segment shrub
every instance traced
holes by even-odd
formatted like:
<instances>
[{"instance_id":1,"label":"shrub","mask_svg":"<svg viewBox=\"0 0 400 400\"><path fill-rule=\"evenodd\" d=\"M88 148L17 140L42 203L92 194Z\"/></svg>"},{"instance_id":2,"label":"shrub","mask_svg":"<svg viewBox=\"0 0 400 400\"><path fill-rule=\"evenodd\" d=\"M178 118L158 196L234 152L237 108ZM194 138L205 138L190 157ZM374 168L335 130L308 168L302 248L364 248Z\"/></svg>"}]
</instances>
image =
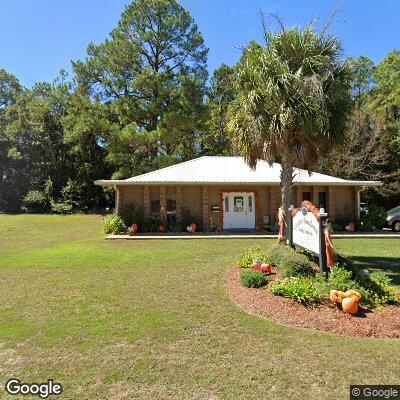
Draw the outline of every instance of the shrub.
<instances>
[{"instance_id":1,"label":"shrub","mask_svg":"<svg viewBox=\"0 0 400 400\"><path fill-rule=\"evenodd\" d=\"M26 195L23 200L24 209L30 213L47 213L50 209L50 201L47 195L43 191L37 190L30 190Z\"/></svg>"},{"instance_id":2,"label":"shrub","mask_svg":"<svg viewBox=\"0 0 400 400\"><path fill-rule=\"evenodd\" d=\"M197 231L201 231L203 227L202 224L202 218L200 218L196 215L191 214L190 210L186 208L182 208L182 223L184 231L186 231L187 225L188 227L191 223L195 223L197 228Z\"/></svg>"},{"instance_id":3,"label":"shrub","mask_svg":"<svg viewBox=\"0 0 400 400\"><path fill-rule=\"evenodd\" d=\"M358 230L363 231L375 231L381 229L385 225L386 219L386 213L384 208L374 205L369 205L367 211L361 211L360 219L356 223Z\"/></svg>"},{"instance_id":4,"label":"shrub","mask_svg":"<svg viewBox=\"0 0 400 400\"><path fill-rule=\"evenodd\" d=\"M358 284L352 279L353 273L338 265L335 265L332 269L328 277L328 283L331 289L339 290L342 291L346 291L350 289L356 289Z\"/></svg>"},{"instance_id":5,"label":"shrub","mask_svg":"<svg viewBox=\"0 0 400 400\"><path fill-rule=\"evenodd\" d=\"M118 234L125 230L126 228L122 219L122 218L113 214L109 214L104 218L103 223L103 228L105 233L108 234Z\"/></svg>"},{"instance_id":6,"label":"shrub","mask_svg":"<svg viewBox=\"0 0 400 400\"><path fill-rule=\"evenodd\" d=\"M130 226L134 223L138 224L140 230L141 228L142 230L144 223L144 210L142 206L137 205L134 203L128 203L121 211L121 216L126 226Z\"/></svg>"},{"instance_id":7,"label":"shrub","mask_svg":"<svg viewBox=\"0 0 400 400\"><path fill-rule=\"evenodd\" d=\"M243 285L247 287L258 288L265 285L267 282L265 275L265 274L259 271L251 270L245 270L247 271L242 271L240 275L240 280Z\"/></svg>"},{"instance_id":8,"label":"shrub","mask_svg":"<svg viewBox=\"0 0 400 400\"><path fill-rule=\"evenodd\" d=\"M298 276L314 276L313 264L308 258L305 254L298 253L288 246L282 245L277 245L271 249L270 254L271 262L276 266L283 276L287 277Z\"/></svg>"},{"instance_id":9,"label":"shrub","mask_svg":"<svg viewBox=\"0 0 400 400\"><path fill-rule=\"evenodd\" d=\"M238 262L238 266L241 268L249 268L253 265L255 260L259 260L263 263L270 263L270 258L269 254L265 251L258 247L254 247L256 248L250 248L243 251L240 257Z\"/></svg>"},{"instance_id":10,"label":"shrub","mask_svg":"<svg viewBox=\"0 0 400 400\"><path fill-rule=\"evenodd\" d=\"M273 294L290 298L300 303L313 304L320 302L320 294L318 288L315 284L313 279L305 277L300 276L296 277L285 278L272 284L271 290Z\"/></svg>"},{"instance_id":11,"label":"shrub","mask_svg":"<svg viewBox=\"0 0 400 400\"><path fill-rule=\"evenodd\" d=\"M141 231L148 232L159 232L159 228L162 223L161 219L156 217L154 218L152 218L147 221L143 223L143 227L139 229L141 229Z\"/></svg>"},{"instance_id":12,"label":"shrub","mask_svg":"<svg viewBox=\"0 0 400 400\"><path fill-rule=\"evenodd\" d=\"M69 214L73 212L73 208L72 205L64 202L59 202L51 201L51 212L57 214Z\"/></svg>"},{"instance_id":13,"label":"shrub","mask_svg":"<svg viewBox=\"0 0 400 400\"><path fill-rule=\"evenodd\" d=\"M367 307L374 308L387 304L400 305L400 297L397 288L390 284L390 278L380 272L376 272L370 273L366 270L361 270L356 275L356 282L358 283L360 292L363 297L362 303Z\"/></svg>"}]
</instances>

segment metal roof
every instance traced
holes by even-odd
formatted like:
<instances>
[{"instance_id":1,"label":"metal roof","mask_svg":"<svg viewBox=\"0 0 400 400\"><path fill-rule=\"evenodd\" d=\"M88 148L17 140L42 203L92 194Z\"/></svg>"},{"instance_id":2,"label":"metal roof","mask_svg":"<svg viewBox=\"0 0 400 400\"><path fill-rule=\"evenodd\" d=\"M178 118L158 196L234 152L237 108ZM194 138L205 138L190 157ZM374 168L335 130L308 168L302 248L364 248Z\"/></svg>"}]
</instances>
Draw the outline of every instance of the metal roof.
<instances>
[{"instance_id":1,"label":"metal roof","mask_svg":"<svg viewBox=\"0 0 400 400\"><path fill-rule=\"evenodd\" d=\"M204 156L195 159L123 180L100 180L95 182L95 184L105 186L123 185L188 184L261 184L280 185L280 179L281 165L277 163L270 165L265 161L259 160L255 170L252 170L246 163L242 157L218 156ZM343 185L366 186L379 186L383 182L373 181L360 181L346 180L323 174L312 172L310 175L308 171L296 168L294 174L294 183L313 185Z\"/></svg>"}]
</instances>

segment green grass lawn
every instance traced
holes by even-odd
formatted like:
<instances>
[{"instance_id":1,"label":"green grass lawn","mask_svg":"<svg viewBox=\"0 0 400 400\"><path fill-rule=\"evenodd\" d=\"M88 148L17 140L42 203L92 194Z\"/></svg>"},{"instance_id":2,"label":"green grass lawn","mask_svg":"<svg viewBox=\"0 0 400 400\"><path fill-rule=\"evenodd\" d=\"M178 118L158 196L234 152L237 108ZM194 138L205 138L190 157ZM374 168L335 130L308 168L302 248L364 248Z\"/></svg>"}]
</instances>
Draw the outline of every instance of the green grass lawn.
<instances>
[{"instance_id":1,"label":"green grass lawn","mask_svg":"<svg viewBox=\"0 0 400 400\"><path fill-rule=\"evenodd\" d=\"M350 383L393 384L400 382L400 340L353 339L292 327L283 326L240 311L228 298L223 280L241 250L251 245L269 246L274 242L263 239L251 240L209 240L105 241L101 231L101 217L97 216L0 216L0 398L10 398L4 391L4 381L13 376L29 382L42 381L52 378L62 383L65 392L58 398L73 399L347 399ZM338 248L358 262L367 264L376 263L399 283L400 271L400 239L342 239L334 241Z\"/></svg>"}]
</instances>

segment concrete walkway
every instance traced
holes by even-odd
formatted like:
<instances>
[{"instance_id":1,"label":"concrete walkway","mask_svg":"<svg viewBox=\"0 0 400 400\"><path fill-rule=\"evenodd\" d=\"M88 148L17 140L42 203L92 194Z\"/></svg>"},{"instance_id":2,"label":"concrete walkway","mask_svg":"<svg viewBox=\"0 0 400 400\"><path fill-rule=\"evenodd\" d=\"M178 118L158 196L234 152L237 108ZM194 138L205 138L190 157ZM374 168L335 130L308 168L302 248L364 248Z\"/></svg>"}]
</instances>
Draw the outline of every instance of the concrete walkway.
<instances>
[{"instance_id":1,"label":"concrete walkway","mask_svg":"<svg viewBox=\"0 0 400 400\"><path fill-rule=\"evenodd\" d=\"M140 233L132 236L128 235L115 235L111 234L106 236L106 240L157 240L161 239L168 240L177 240L181 239L185 240L202 239L263 239L261 238L270 239L275 239L279 236L275 233L271 233L262 231L260 232L239 233L224 232L220 234L212 233L206 233L202 232L191 234L183 232L181 233ZM346 232L333 234L333 238L344 238L348 239L359 238L377 238L400 239L400 233L399 233L381 231L376 233L366 233L358 232L354 233Z\"/></svg>"}]
</instances>

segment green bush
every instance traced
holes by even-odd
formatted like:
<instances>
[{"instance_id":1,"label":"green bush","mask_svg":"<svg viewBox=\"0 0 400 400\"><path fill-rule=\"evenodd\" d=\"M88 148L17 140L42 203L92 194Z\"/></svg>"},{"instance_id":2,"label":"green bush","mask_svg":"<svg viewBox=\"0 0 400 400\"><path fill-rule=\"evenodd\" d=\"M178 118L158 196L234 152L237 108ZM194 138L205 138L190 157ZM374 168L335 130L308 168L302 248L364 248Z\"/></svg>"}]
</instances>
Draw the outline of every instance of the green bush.
<instances>
[{"instance_id":1,"label":"green bush","mask_svg":"<svg viewBox=\"0 0 400 400\"><path fill-rule=\"evenodd\" d=\"M270 263L270 258L269 254L265 251L258 247L254 247L256 248L250 248L243 251L238 261L238 266L241 268L250 268L254 263L257 259L263 263Z\"/></svg>"},{"instance_id":2,"label":"green bush","mask_svg":"<svg viewBox=\"0 0 400 400\"><path fill-rule=\"evenodd\" d=\"M276 266L283 276L287 277L298 276L312 276L315 274L313 268L313 264L305 254L301 254L295 251L291 247L284 245L277 245L270 250L270 254L271 262Z\"/></svg>"},{"instance_id":3,"label":"green bush","mask_svg":"<svg viewBox=\"0 0 400 400\"><path fill-rule=\"evenodd\" d=\"M350 289L356 289L358 286L356 282L352 279L353 273L338 265L335 265L332 269L328 277L328 283L331 289L339 290L342 291L346 291Z\"/></svg>"},{"instance_id":4,"label":"green bush","mask_svg":"<svg viewBox=\"0 0 400 400\"><path fill-rule=\"evenodd\" d=\"M113 214L109 214L104 218L103 223L103 228L105 233L108 234L119 234L124 231L126 227L121 217L117 216Z\"/></svg>"},{"instance_id":5,"label":"green bush","mask_svg":"<svg viewBox=\"0 0 400 400\"><path fill-rule=\"evenodd\" d=\"M265 276L262 272L251 270L245 270L247 271L242 271L240 275L240 280L243 285L247 287L258 288L265 285L267 282L267 280Z\"/></svg>"},{"instance_id":6,"label":"green bush","mask_svg":"<svg viewBox=\"0 0 400 400\"><path fill-rule=\"evenodd\" d=\"M386 219L386 213L385 208L374 205L369 205L366 211L362 211L359 219L357 222L357 229L361 231L375 231L381 229L385 225Z\"/></svg>"},{"instance_id":7,"label":"green bush","mask_svg":"<svg viewBox=\"0 0 400 400\"><path fill-rule=\"evenodd\" d=\"M29 213L47 213L50 209L50 201L47 195L43 191L37 190L30 190L26 195L23 200L23 205L25 210Z\"/></svg>"},{"instance_id":8,"label":"green bush","mask_svg":"<svg viewBox=\"0 0 400 400\"><path fill-rule=\"evenodd\" d=\"M400 299L398 291L396 287L390 284L391 280L384 274L380 272L376 272L370 273L366 270L359 270L355 276L355 279L358 285L358 289L363 298L362 302L366 307L373 308L388 304L400 305Z\"/></svg>"},{"instance_id":9,"label":"green bush","mask_svg":"<svg viewBox=\"0 0 400 400\"><path fill-rule=\"evenodd\" d=\"M120 214L125 225L129 227L133 224L136 223L139 227L139 229L143 229L144 225L144 211L143 207L138 205L134 203L130 203L123 207Z\"/></svg>"},{"instance_id":10,"label":"green bush","mask_svg":"<svg viewBox=\"0 0 400 400\"><path fill-rule=\"evenodd\" d=\"M69 214L73 212L73 208L71 204L63 202L59 202L51 201L51 212L57 214Z\"/></svg>"},{"instance_id":11,"label":"green bush","mask_svg":"<svg viewBox=\"0 0 400 400\"><path fill-rule=\"evenodd\" d=\"M300 276L298 277L293 277L285 278L281 280L274 282L271 286L271 290L273 294L290 298L300 303L313 304L320 302L320 292L313 278L309 278Z\"/></svg>"}]
</instances>

